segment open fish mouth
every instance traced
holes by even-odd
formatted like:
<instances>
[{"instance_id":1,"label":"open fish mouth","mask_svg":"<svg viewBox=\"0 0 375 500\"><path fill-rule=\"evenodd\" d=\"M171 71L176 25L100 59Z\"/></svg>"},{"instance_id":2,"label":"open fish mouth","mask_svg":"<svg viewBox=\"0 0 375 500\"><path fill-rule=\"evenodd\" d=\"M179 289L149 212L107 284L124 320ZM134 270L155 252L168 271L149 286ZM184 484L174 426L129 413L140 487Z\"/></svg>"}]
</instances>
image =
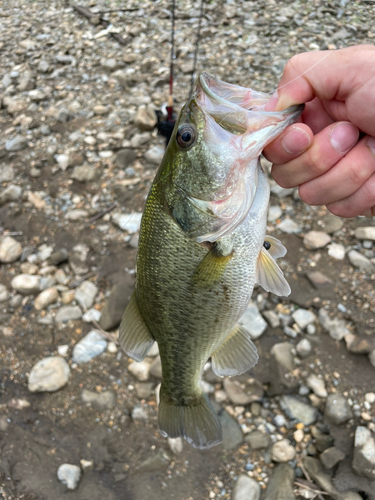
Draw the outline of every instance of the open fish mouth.
<instances>
[{"instance_id":1,"label":"open fish mouth","mask_svg":"<svg viewBox=\"0 0 375 500\"><path fill-rule=\"evenodd\" d=\"M293 115L293 122L303 110L305 105L296 105L282 111L276 112L263 110L270 99L271 95L255 91L251 89L231 84L220 80L205 72L200 75L196 93L197 102L201 109L210 115L223 128L234 134L249 134L275 126L286 119L286 116Z\"/></svg>"}]
</instances>

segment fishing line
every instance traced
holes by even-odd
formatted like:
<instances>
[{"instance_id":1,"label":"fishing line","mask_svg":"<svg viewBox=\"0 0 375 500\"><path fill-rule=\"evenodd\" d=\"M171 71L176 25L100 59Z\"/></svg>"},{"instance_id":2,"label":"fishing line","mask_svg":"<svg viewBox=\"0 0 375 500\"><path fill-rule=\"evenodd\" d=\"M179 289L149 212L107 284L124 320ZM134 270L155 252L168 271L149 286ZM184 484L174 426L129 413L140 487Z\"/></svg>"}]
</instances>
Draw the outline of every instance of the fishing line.
<instances>
[{"instance_id":1,"label":"fishing line","mask_svg":"<svg viewBox=\"0 0 375 500\"><path fill-rule=\"evenodd\" d=\"M172 0L172 15L171 38L171 53L170 68L169 89L169 93L167 110L168 114L168 120L172 120L173 116L173 100L174 102L173 93L174 67L174 62L176 57L175 54L175 0Z\"/></svg>"},{"instance_id":2,"label":"fishing line","mask_svg":"<svg viewBox=\"0 0 375 500\"><path fill-rule=\"evenodd\" d=\"M321 63L329 56L330 56L333 51L328 51L322 58L322 59L318 61L305 71L301 74L293 79L287 83L279 87L277 87L277 91L278 90L292 83L297 80L303 76L315 67Z\"/></svg>"},{"instance_id":3,"label":"fishing line","mask_svg":"<svg viewBox=\"0 0 375 500\"><path fill-rule=\"evenodd\" d=\"M204 0L201 0L200 11L198 26L196 42L195 47L193 65L193 69L190 88L189 99L191 98L194 90L194 86L196 74L197 61L198 57L199 45L201 37L201 30L202 22L204 11Z\"/></svg>"}]
</instances>

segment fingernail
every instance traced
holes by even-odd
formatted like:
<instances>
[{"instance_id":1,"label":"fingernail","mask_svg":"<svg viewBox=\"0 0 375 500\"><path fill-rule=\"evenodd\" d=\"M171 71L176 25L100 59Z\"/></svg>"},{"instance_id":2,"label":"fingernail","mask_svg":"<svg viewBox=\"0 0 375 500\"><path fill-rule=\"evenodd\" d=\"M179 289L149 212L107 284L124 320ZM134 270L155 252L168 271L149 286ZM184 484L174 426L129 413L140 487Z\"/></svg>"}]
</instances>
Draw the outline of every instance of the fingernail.
<instances>
[{"instance_id":1,"label":"fingernail","mask_svg":"<svg viewBox=\"0 0 375 500\"><path fill-rule=\"evenodd\" d=\"M331 145L338 153L343 154L347 153L353 146L357 143L359 135L359 130L355 126L348 122L341 122L335 125L331 131L330 137Z\"/></svg>"},{"instance_id":2,"label":"fingernail","mask_svg":"<svg viewBox=\"0 0 375 500\"><path fill-rule=\"evenodd\" d=\"M276 107L279 98L278 94L278 90L276 90L266 105L264 109L266 111L274 111Z\"/></svg>"},{"instance_id":3,"label":"fingernail","mask_svg":"<svg viewBox=\"0 0 375 500\"><path fill-rule=\"evenodd\" d=\"M286 133L282 140L282 145L287 152L291 154L300 154L306 150L310 146L311 140L307 132L301 128L292 126L290 130Z\"/></svg>"},{"instance_id":4,"label":"fingernail","mask_svg":"<svg viewBox=\"0 0 375 500\"><path fill-rule=\"evenodd\" d=\"M367 140L367 145L371 150L374 155L375 153L375 138L373 137L369 137Z\"/></svg>"}]
</instances>

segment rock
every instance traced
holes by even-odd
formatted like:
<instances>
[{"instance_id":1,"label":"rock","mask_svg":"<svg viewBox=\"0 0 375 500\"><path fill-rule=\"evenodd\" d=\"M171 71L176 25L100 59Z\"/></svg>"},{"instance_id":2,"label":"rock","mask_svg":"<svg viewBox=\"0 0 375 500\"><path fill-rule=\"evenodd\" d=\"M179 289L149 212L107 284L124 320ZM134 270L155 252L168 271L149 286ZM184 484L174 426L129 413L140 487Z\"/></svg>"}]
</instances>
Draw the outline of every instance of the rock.
<instances>
[{"instance_id":1,"label":"rock","mask_svg":"<svg viewBox=\"0 0 375 500\"><path fill-rule=\"evenodd\" d=\"M325 383L323 379L318 378L316 375L312 374L307 378L306 384L314 393L317 396L321 398L326 398L328 395L327 391L325 387Z\"/></svg>"},{"instance_id":2,"label":"rock","mask_svg":"<svg viewBox=\"0 0 375 500\"><path fill-rule=\"evenodd\" d=\"M236 482L232 493L231 500L259 500L260 498L261 488L257 481L244 474L240 474Z\"/></svg>"},{"instance_id":3,"label":"rock","mask_svg":"<svg viewBox=\"0 0 375 500\"><path fill-rule=\"evenodd\" d=\"M330 475L324 472L321 462L311 457L306 457L303 461L304 466L314 482L319 486L321 490L325 491L331 497L335 500L348 500L353 497L350 497L340 494L337 489L333 486ZM358 497L355 497L354 496L354 500Z\"/></svg>"},{"instance_id":4,"label":"rock","mask_svg":"<svg viewBox=\"0 0 375 500\"><path fill-rule=\"evenodd\" d=\"M79 364L86 363L95 357L99 355L105 351L107 347L107 342L100 332L92 330L75 345L73 349L73 362Z\"/></svg>"},{"instance_id":5,"label":"rock","mask_svg":"<svg viewBox=\"0 0 375 500\"><path fill-rule=\"evenodd\" d=\"M314 250L315 249L317 249L325 247L331 241L331 237L326 233L321 231L311 231L307 233L306 233L303 241L306 248Z\"/></svg>"},{"instance_id":6,"label":"rock","mask_svg":"<svg viewBox=\"0 0 375 500\"><path fill-rule=\"evenodd\" d=\"M89 460L81 459L80 461L80 465L83 472L86 473L91 471L94 467L94 462L93 460Z\"/></svg>"},{"instance_id":7,"label":"rock","mask_svg":"<svg viewBox=\"0 0 375 500\"><path fill-rule=\"evenodd\" d=\"M224 378L224 388L229 398L233 404L238 405L246 405L256 401L260 401L263 396L264 391L262 385L254 379L251 379L252 383L250 381L250 388L249 386L245 389L243 389L238 381L233 380L229 378Z\"/></svg>"},{"instance_id":8,"label":"rock","mask_svg":"<svg viewBox=\"0 0 375 500\"><path fill-rule=\"evenodd\" d=\"M136 158L137 157L136 152L134 149L127 148L119 151L118 151L115 162L116 166L117 166L124 169L132 165Z\"/></svg>"},{"instance_id":9,"label":"rock","mask_svg":"<svg viewBox=\"0 0 375 500\"><path fill-rule=\"evenodd\" d=\"M257 450L264 449L268 448L271 442L270 437L266 434L263 433L259 431L255 431L248 434L245 438L245 440L249 445L252 450Z\"/></svg>"},{"instance_id":10,"label":"rock","mask_svg":"<svg viewBox=\"0 0 375 500\"><path fill-rule=\"evenodd\" d=\"M331 287L332 283L330 279L325 275L319 271L312 271L314 272L307 273L307 277L311 283L316 289L327 288Z\"/></svg>"},{"instance_id":11,"label":"rock","mask_svg":"<svg viewBox=\"0 0 375 500\"><path fill-rule=\"evenodd\" d=\"M161 360L160 356L157 356L152 363L150 367L150 374L155 377L161 379L162 377L162 369Z\"/></svg>"},{"instance_id":12,"label":"rock","mask_svg":"<svg viewBox=\"0 0 375 500\"><path fill-rule=\"evenodd\" d=\"M327 397L324 416L327 422L334 425L340 425L346 422L353 417L352 411L346 399L343 395L339 393L331 394Z\"/></svg>"},{"instance_id":13,"label":"rock","mask_svg":"<svg viewBox=\"0 0 375 500\"><path fill-rule=\"evenodd\" d=\"M344 321L337 318L332 319L329 315L328 311L322 307L319 311L319 320L323 328L329 333L330 337L336 340L341 340L347 335L351 333L346 327Z\"/></svg>"},{"instance_id":14,"label":"rock","mask_svg":"<svg viewBox=\"0 0 375 500\"><path fill-rule=\"evenodd\" d=\"M79 209L74 209L76 210L71 210L66 213L65 215L65 219L68 220L74 221L81 220L87 218L89 214L88 211Z\"/></svg>"},{"instance_id":15,"label":"rock","mask_svg":"<svg viewBox=\"0 0 375 500\"><path fill-rule=\"evenodd\" d=\"M99 321L101 317L101 311L91 308L84 314L83 314L82 318L84 322L89 323L96 321Z\"/></svg>"},{"instance_id":16,"label":"rock","mask_svg":"<svg viewBox=\"0 0 375 500\"><path fill-rule=\"evenodd\" d=\"M108 342L107 348L107 352L111 353L112 354L116 354L118 352L118 348L116 343L114 342Z\"/></svg>"},{"instance_id":17,"label":"rock","mask_svg":"<svg viewBox=\"0 0 375 500\"><path fill-rule=\"evenodd\" d=\"M69 490L73 490L77 488L81 476L81 472L80 467L70 464L65 463L65 464L60 465L57 472L57 476L60 482L66 485Z\"/></svg>"},{"instance_id":18,"label":"rock","mask_svg":"<svg viewBox=\"0 0 375 500\"><path fill-rule=\"evenodd\" d=\"M119 282L112 290L102 310L100 321L100 325L105 331L109 331L118 326L120 322L130 298L134 286L133 279L129 279L128 275L120 278Z\"/></svg>"},{"instance_id":19,"label":"rock","mask_svg":"<svg viewBox=\"0 0 375 500\"><path fill-rule=\"evenodd\" d=\"M64 306L60 308L59 308L55 316L55 321L56 323L65 322L72 320L77 320L81 318L82 317L82 313L81 309L77 306Z\"/></svg>"},{"instance_id":20,"label":"rock","mask_svg":"<svg viewBox=\"0 0 375 500\"><path fill-rule=\"evenodd\" d=\"M339 449L335 447L330 447L323 451L324 452L320 455L320 459L325 468L330 469L334 467L341 461L345 458L345 453L344 453Z\"/></svg>"},{"instance_id":21,"label":"rock","mask_svg":"<svg viewBox=\"0 0 375 500\"><path fill-rule=\"evenodd\" d=\"M342 228L344 223L342 219L334 215L327 211L321 221L322 223L321 227L325 232L330 234L334 233L338 231Z\"/></svg>"},{"instance_id":22,"label":"rock","mask_svg":"<svg viewBox=\"0 0 375 500\"><path fill-rule=\"evenodd\" d=\"M17 136L12 139L7 140L5 144L5 150L9 151L10 152L14 152L22 150L28 147L28 139L20 136Z\"/></svg>"},{"instance_id":23,"label":"rock","mask_svg":"<svg viewBox=\"0 0 375 500\"><path fill-rule=\"evenodd\" d=\"M223 435L223 440L221 446L226 450L230 450L235 448L241 444L243 440L243 435L241 430L238 424L225 410L221 410L218 415L222 427Z\"/></svg>"},{"instance_id":24,"label":"rock","mask_svg":"<svg viewBox=\"0 0 375 500\"><path fill-rule=\"evenodd\" d=\"M355 236L357 239L364 240L370 240L375 241L375 227L371 226L367 226L369 227L359 227L355 229Z\"/></svg>"},{"instance_id":25,"label":"rock","mask_svg":"<svg viewBox=\"0 0 375 500\"><path fill-rule=\"evenodd\" d=\"M281 208L277 205L272 205L269 207L268 218L268 222L273 223L277 222L277 220L281 217L282 213L283 213Z\"/></svg>"},{"instance_id":26,"label":"rock","mask_svg":"<svg viewBox=\"0 0 375 500\"><path fill-rule=\"evenodd\" d=\"M375 348L369 355L369 360L373 367L374 366L375 368Z\"/></svg>"},{"instance_id":27,"label":"rock","mask_svg":"<svg viewBox=\"0 0 375 500\"><path fill-rule=\"evenodd\" d=\"M366 477L371 480L375 480L375 434L365 427L357 426L355 434L353 468L358 475Z\"/></svg>"},{"instance_id":28,"label":"rock","mask_svg":"<svg viewBox=\"0 0 375 500\"><path fill-rule=\"evenodd\" d=\"M349 460L341 461L334 472L334 485L341 492L339 498L333 497L336 500L363 500L364 496L368 500L375 500L375 481L370 481L367 477L360 476L355 473Z\"/></svg>"},{"instance_id":29,"label":"rock","mask_svg":"<svg viewBox=\"0 0 375 500\"><path fill-rule=\"evenodd\" d=\"M134 122L139 129L143 131L150 131L154 129L157 122L157 117L153 106L149 104L150 105L140 105L137 111Z\"/></svg>"},{"instance_id":30,"label":"rock","mask_svg":"<svg viewBox=\"0 0 375 500\"><path fill-rule=\"evenodd\" d=\"M140 406L136 406L133 410L131 415L133 420L135 421L139 421L143 422L147 421L148 417L148 416L144 408Z\"/></svg>"},{"instance_id":31,"label":"rock","mask_svg":"<svg viewBox=\"0 0 375 500\"><path fill-rule=\"evenodd\" d=\"M0 183L13 181L15 176L15 174L14 169L12 165L7 165L3 163L0 163Z\"/></svg>"},{"instance_id":32,"label":"rock","mask_svg":"<svg viewBox=\"0 0 375 500\"><path fill-rule=\"evenodd\" d=\"M57 251L52 253L47 259L47 264L56 266L68 260L68 253L66 249L65 248L61 248L61 249Z\"/></svg>"},{"instance_id":33,"label":"rock","mask_svg":"<svg viewBox=\"0 0 375 500\"><path fill-rule=\"evenodd\" d=\"M100 409L111 409L115 406L116 402L116 396L114 392L110 391L106 391L98 393L86 389L82 389L81 398L84 403L89 403L95 406Z\"/></svg>"},{"instance_id":34,"label":"rock","mask_svg":"<svg viewBox=\"0 0 375 500\"><path fill-rule=\"evenodd\" d=\"M162 471L167 469L171 460L168 454L163 450L159 450L157 453L146 459L143 463L138 466L136 470L141 473L148 472L155 472Z\"/></svg>"},{"instance_id":35,"label":"rock","mask_svg":"<svg viewBox=\"0 0 375 500\"><path fill-rule=\"evenodd\" d=\"M9 426L6 415L0 415L0 432L6 432Z\"/></svg>"},{"instance_id":36,"label":"rock","mask_svg":"<svg viewBox=\"0 0 375 500\"><path fill-rule=\"evenodd\" d=\"M5 263L10 263L15 261L21 256L22 252L22 245L16 240L9 236L4 236L0 241L0 262Z\"/></svg>"},{"instance_id":37,"label":"rock","mask_svg":"<svg viewBox=\"0 0 375 500\"><path fill-rule=\"evenodd\" d=\"M139 148L140 146L145 144L150 141L152 136L149 132L146 132L142 133L135 133L130 142L131 147L135 148Z\"/></svg>"},{"instance_id":38,"label":"rock","mask_svg":"<svg viewBox=\"0 0 375 500\"><path fill-rule=\"evenodd\" d=\"M183 451L183 439L180 437L176 438L168 438L168 444L172 452L176 455L180 455Z\"/></svg>"},{"instance_id":39,"label":"rock","mask_svg":"<svg viewBox=\"0 0 375 500\"><path fill-rule=\"evenodd\" d=\"M328 255L336 259L337 260L343 260L345 257L345 247L342 245L335 243L331 243L328 247Z\"/></svg>"},{"instance_id":40,"label":"rock","mask_svg":"<svg viewBox=\"0 0 375 500\"><path fill-rule=\"evenodd\" d=\"M2 284L0 284L0 303L2 303L9 299L9 293L6 286Z\"/></svg>"},{"instance_id":41,"label":"rock","mask_svg":"<svg viewBox=\"0 0 375 500\"><path fill-rule=\"evenodd\" d=\"M53 357L48 357L41 360L36 363L31 370L28 380L28 388L30 392L54 392L65 386L68 381L70 373L70 369L68 363L61 357L55 356Z\"/></svg>"},{"instance_id":42,"label":"rock","mask_svg":"<svg viewBox=\"0 0 375 500\"><path fill-rule=\"evenodd\" d=\"M265 495L264 500L295 500L295 496L293 491L294 487L294 480L295 476L294 469L288 464L283 463L278 465L277 465L268 483Z\"/></svg>"},{"instance_id":43,"label":"rock","mask_svg":"<svg viewBox=\"0 0 375 500\"><path fill-rule=\"evenodd\" d=\"M308 339L303 339L296 345L296 350L299 356L304 359L308 357L312 352L313 351L311 343Z\"/></svg>"},{"instance_id":44,"label":"rock","mask_svg":"<svg viewBox=\"0 0 375 500\"><path fill-rule=\"evenodd\" d=\"M291 219L284 219L276 226L278 229L284 233L291 234L297 233L301 230L300 229L299 225Z\"/></svg>"},{"instance_id":45,"label":"rock","mask_svg":"<svg viewBox=\"0 0 375 500\"><path fill-rule=\"evenodd\" d=\"M292 317L297 324L302 330L306 328L309 324L314 324L317 320L317 316L316 318L315 314L308 310L300 308L292 314Z\"/></svg>"},{"instance_id":46,"label":"rock","mask_svg":"<svg viewBox=\"0 0 375 500\"><path fill-rule=\"evenodd\" d=\"M151 383L144 382L142 383L136 383L135 386L136 393L138 398L141 399L147 399L151 396L154 385L155 384Z\"/></svg>"},{"instance_id":47,"label":"rock","mask_svg":"<svg viewBox=\"0 0 375 500\"><path fill-rule=\"evenodd\" d=\"M283 395L280 400L280 405L283 411L291 418L303 423L304 425L308 426L312 424L317 420L319 413L317 409L306 403L299 398L295 396L289 395Z\"/></svg>"},{"instance_id":48,"label":"rock","mask_svg":"<svg viewBox=\"0 0 375 500\"><path fill-rule=\"evenodd\" d=\"M50 304L56 302L59 296L57 289L54 287L50 288L48 288L41 292L36 298L34 302L34 305L35 309L40 310L44 309L46 307Z\"/></svg>"},{"instance_id":49,"label":"rock","mask_svg":"<svg viewBox=\"0 0 375 500\"><path fill-rule=\"evenodd\" d=\"M108 114L109 111L107 107L103 105L99 104L97 105L95 105L93 109L95 115L100 116L102 116Z\"/></svg>"},{"instance_id":50,"label":"rock","mask_svg":"<svg viewBox=\"0 0 375 500\"><path fill-rule=\"evenodd\" d=\"M32 295L38 293L40 290L40 283L41 279L40 276L37 276L25 274L21 274L16 276L16 277L12 279L11 284L12 288L23 295Z\"/></svg>"},{"instance_id":51,"label":"rock","mask_svg":"<svg viewBox=\"0 0 375 500\"><path fill-rule=\"evenodd\" d=\"M126 231L131 234L135 233L139 231L142 217L142 213L125 214L121 213L116 213L112 215L112 220L114 224L118 226L121 230Z\"/></svg>"},{"instance_id":52,"label":"rock","mask_svg":"<svg viewBox=\"0 0 375 500\"><path fill-rule=\"evenodd\" d=\"M239 321L249 333L252 339L257 339L263 334L267 327L267 323L266 322L260 313L258 308L254 302L250 301L248 308L242 316Z\"/></svg>"},{"instance_id":53,"label":"rock","mask_svg":"<svg viewBox=\"0 0 375 500\"><path fill-rule=\"evenodd\" d=\"M20 198L22 193L22 189L18 186L11 184L3 190L0 194L0 206L1 206L9 202L15 201L19 199ZM0 183L5 181L1 181L1 172L0 175Z\"/></svg>"},{"instance_id":54,"label":"rock","mask_svg":"<svg viewBox=\"0 0 375 500\"><path fill-rule=\"evenodd\" d=\"M350 262L354 267L359 269L361 271L367 271L371 272L375 270L375 266L371 263L369 259L360 253L355 250L351 250L348 254L348 257Z\"/></svg>"},{"instance_id":55,"label":"rock","mask_svg":"<svg viewBox=\"0 0 375 500\"><path fill-rule=\"evenodd\" d=\"M153 146L152 148L147 151L144 155L144 159L148 162L155 165L159 165L161 162L163 158L165 151L163 147L157 146Z\"/></svg>"},{"instance_id":56,"label":"rock","mask_svg":"<svg viewBox=\"0 0 375 500\"><path fill-rule=\"evenodd\" d=\"M368 354L372 352L375 348L375 339L372 337L364 337L358 336L351 334L346 334L345 339L346 347L348 351L357 354Z\"/></svg>"},{"instance_id":57,"label":"rock","mask_svg":"<svg viewBox=\"0 0 375 500\"><path fill-rule=\"evenodd\" d=\"M151 361L147 359L143 360L145 361L140 362L132 361L128 366L128 371L141 382L144 382L148 380L150 371Z\"/></svg>"},{"instance_id":58,"label":"rock","mask_svg":"<svg viewBox=\"0 0 375 500\"><path fill-rule=\"evenodd\" d=\"M271 328L276 328L280 326L280 320L278 315L275 311L269 310L267 311L263 311L262 314L266 319L268 323Z\"/></svg>"},{"instance_id":59,"label":"rock","mask_svg":"<svg viewBox=\"0 0 375 500\"><path fill-rule=\"evenodd\" d=\"M95 284L89 281L83 281L77 289L75 294L75 298L80 305L84 309L88 309L92 307L94 303L94 300L98 292L98 289Z\"/></svg>"},{"instance_id":60,"label":"rock","mask_svg":"<svg viewBox=\"0 0 375 500\"><path fill-rule=\"evenodd\" d=\"M83 166L79 166L75 167L73 172L71 176L74 179L80 182L89 182L95 180L97 177L99 172L96 168L89 165L81 165Z\"/></svg>"},{"instance_id":61,"label":"rock","mask_svg":"<svg viewBox=\"0 0 375 500\"><path fill-rule=\"evenodd\" d=\"M295 369L294 356L292 352L293 346L287 342L276 344L272 347L270 352L271 356L270 365L270 389L273 394L281 394L286 390L291 390L298 387L298 382L290 373Z\"/></svg>"},{"instance_id":62,"label":"rock","mask_svg":"<svg viewBox=\"0 0 375 500\"><path fill-rule=\"evenodd\" d=\"M291 445L289 441L285 439L276 442L271 448L271 459L276 462L280 462L282 463L287 462L294 459L296 452L295 448Z\"/></svg>"},{"instance_id":63,"label":"rock","mask_svg":"<svg viewBox=\"0 0 375 500\"><path fill-rule=\"evenodd\" d=\"M287 197L293 195L294 191L294 188L283 188L280 186L276 184L273 187L272 185L271 192L274 194L280 199L286 198Z\"/></svg>"},{"instance_id":64,"label":"rock","mask_svg":"<svg viewBox=\"0 0 375 500\"><path fill-rule=\"evenodd\" d=\"M37 69L40 73L46 73L50 70L50 66L47 60L41 59L38 64Z\"/></svg>"}]
</instances>

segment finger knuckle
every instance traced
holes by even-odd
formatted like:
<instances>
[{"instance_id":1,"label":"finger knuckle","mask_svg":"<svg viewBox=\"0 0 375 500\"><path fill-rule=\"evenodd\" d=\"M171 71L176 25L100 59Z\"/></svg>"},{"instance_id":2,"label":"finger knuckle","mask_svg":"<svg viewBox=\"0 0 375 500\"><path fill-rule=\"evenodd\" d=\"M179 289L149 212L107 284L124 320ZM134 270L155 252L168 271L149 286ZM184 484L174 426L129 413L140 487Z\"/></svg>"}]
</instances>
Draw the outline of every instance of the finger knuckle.
<instances>
[{"instance_id":1,"label":"finger knuckle","mask_svg":"<svg viewBox=\"0 0 375 500\"><path fill-rule=\"evenodd\" d=\"M286 189L290 188L295 187L295 183L294 185L291 180L284 174L280 174L276 172L272 171L272 176L276 183L283 188L287 188Z\"/></svg>"},{"instance_id":2,"label":"finger knuckle","mask_svg":"<svg viewBox=\"0 0 375 500\"><path fill-rule=\"evenodd\" d=\"M312 173L315 177L319 176L326 172L332 166L329 161L329 160L324 157L324 155L321 155L319 151L317 151L313 148L306 151L306 163L308 167Z\"/></svg>"},{"instance_id":3,"label":"finger knuckle","mask_svg":"<svg viewBox=\"0 0 375 500\"><path fill-rule=\"evenodd\" d=\"M309 184L302 184L299 188L299 193L300 197L306 204L311 205L318 205L320 204L319 199L319 194L318 194L313 186Z\"/></svg>"},{"instance_id":4,"label":"finger knuckle","mask_svg":"<svg viewBox=\"0 0 375 500\"><path fill-rule=\"evenodd\" d=\"M346 161L348 165L348 179L351 184L357 187L362 186L369 176L371 172L369 170L366 166L360 165L353 159L347 158Z\"/></svg>"},{"instance_id":5,"label":"finger knuckle","mask_svg":"<svg viewBox=\"0 0 375 500\"><path fill-rule=\"evenodd\" d=\"M287 63L284 70L284 75L293 74L297 71L300 66L301 56L301 54L297 54L293 56L292 56Z\"/></svg>"}]
</instances>

